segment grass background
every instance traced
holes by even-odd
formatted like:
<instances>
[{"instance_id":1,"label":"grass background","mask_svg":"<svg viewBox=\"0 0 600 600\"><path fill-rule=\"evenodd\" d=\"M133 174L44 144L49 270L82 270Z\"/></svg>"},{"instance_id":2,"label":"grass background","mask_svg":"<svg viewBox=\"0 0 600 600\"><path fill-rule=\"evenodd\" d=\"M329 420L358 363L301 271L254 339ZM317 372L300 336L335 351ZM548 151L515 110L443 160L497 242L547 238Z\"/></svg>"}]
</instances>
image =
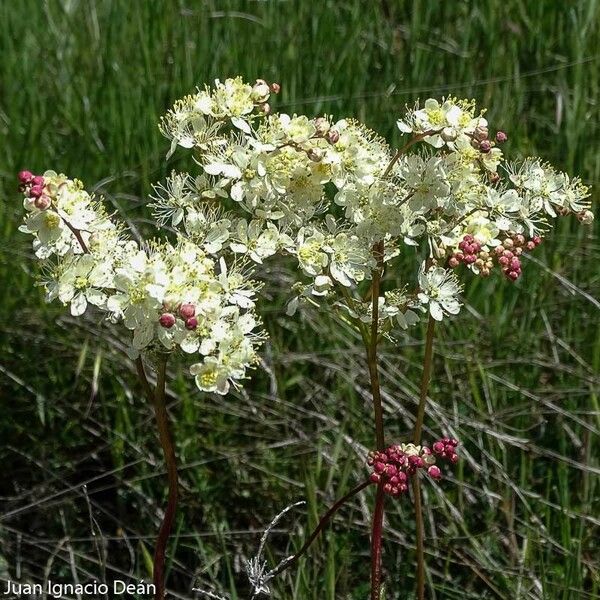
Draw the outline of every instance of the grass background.
<instances>
[{"instance_id":1,"label":"grass background","mask_svg":"<svg viewBox=\"0 0 600 600\"><path fill-rule=\"evenodd\" d=\"M596 0L427 1L326 0L250 1L0 0L0 461L0 577L29 581L149 577L150 554L165 494L162 462L151 424L153 418L124 354L122 336L93 315L74 321L59 306L45 306L34 282L29 240L16 231L21 213L14 175L20 168L61 170L102 192L117 212L141 233L149 230L145 203L151 184L174 168L193 168L180 152L166 165L167 143L155 127L159 117L176 98L211 80L237 74L282 82L282 91L273 104L279 110L355 116L398 143L395 120L414 98L453 93L489 106L489 121L509 134L506 153L514 158L537 154L599 186L599 4ZM499 279L469 282L461 316L439 329L426 433L432 437L449 431L461 439L463 460L454 476L426 488L428 575L431 598L585 599L599 597L599 371L600 249L594 229L583 229L570 218L534 253L517 285ZM175 598L195 598L195 585L247 599L243 561L254 554L262 528L285 505L304 498L308 504L282 521L269 544L270 563L294 549L327 506L364 476L362 452L374 444L364 354L354 333L320 313L306 313L290 320L281 310L292 275L284 264L271 263L266 290L272 301L262 313L271 336L263 351L264 367L242 393L222 399L199 394L179 364L172 363L170 395L181 464L182 506L171 551L169 585ZM276 599L321 600L365 598L368 593L368 532L373 490L368 489L343 511L306 559L272 585ZM381 350L388 439L402 439L412 426L424 333L417 330ZM388 599L414 598L414 529L411 502L389 502L385 547Z\"/></svg>"}]
</instances>

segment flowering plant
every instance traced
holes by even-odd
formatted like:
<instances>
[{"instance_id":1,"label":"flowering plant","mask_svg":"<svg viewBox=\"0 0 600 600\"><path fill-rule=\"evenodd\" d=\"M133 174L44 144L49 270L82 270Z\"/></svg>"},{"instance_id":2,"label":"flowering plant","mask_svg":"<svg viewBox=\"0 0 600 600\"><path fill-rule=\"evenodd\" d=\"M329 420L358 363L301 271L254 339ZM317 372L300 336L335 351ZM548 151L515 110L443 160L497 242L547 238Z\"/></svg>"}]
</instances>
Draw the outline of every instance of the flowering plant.
<instances>
[{"instance_id":1,"label":"flowering plant","mask_svg":"<svg viewBox=\"0 0 600 600\"><path fill-rule=\"evenodd\" d=\"M58 299L79 316L91 305L132 332L129 354L135 361L145 393L155 406L158 429L169 471L169 502L154 554L155 598L163 598L165 550L177 502L177 470L164 401L167 356L177 351L192 358L189 370L200 390L224 395L241 384L258 361L258 349L265 336L255 310L263 263L276 255L288 255L296 261L298 277L287 305L288 315L307 305L335 312L359 331L365 346L373 397L376 449L369 457L372 475L345 497L344 501L373 482L377 487L373 524L371 600L379 600L381 584L381 542L385 495L400 496L412 485L417 528L418 598L424 598L424 544L419 471L424 467L433 480L442 477L435 457L457 462L457 440L445 438L423 447L421 433L430 378L435 324L459 313L464 275L487 277L496 271L512 282L521 276L523 254L533 251L550 229L555 218L573 213L583 224L593 221L586 186L538 159L529 158L519 163L506 163L500 146L508 139L502 130L492 136L483 112L478 112L473 102L451 97L413 105L396 124L409 140L398 150L357 120L273 113L268 100L280 87L258 79L253 86L236 77L213 85L177 101L160 122L160 129L171 142L168 157L179 147L191 150L198 167L195 174L174 172L165 182L155 185L151 206L157 225L177 231L175 242L153 240L140 245L108 212L102 200L87 193L80 182L50 170L39 176L23 170L19 175L26 215L21 230L33 236L35 256L44 262L42 282L49 300ZM379 378L378 347L384 337L393 341L395 333L427 320L423 376L412 442L386 446ZM397 258L409 253L416 257L413 272L400 273ZM148 381L143 358L156 369L157 382L154 390ZM268 574L273 575L292 565L306 546ZM314 537L340 505L341 500L324 516ZM266 587L265 578L254 577L256 591Z\"/></svg>"}]
</instances>

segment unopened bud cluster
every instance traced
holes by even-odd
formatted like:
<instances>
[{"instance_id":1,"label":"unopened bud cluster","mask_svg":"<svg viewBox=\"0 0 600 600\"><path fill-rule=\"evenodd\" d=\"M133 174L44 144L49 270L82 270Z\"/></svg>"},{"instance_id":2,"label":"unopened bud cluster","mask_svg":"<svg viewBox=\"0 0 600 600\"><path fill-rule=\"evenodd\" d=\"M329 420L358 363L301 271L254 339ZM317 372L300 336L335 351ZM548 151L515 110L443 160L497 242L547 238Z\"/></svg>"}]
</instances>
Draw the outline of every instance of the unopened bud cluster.
<instances>
[{"instance_id":1,"label":"unopened bud cluster","mask_svg":"<svg viewBox=\"0 0 600 600\"><path fill-rule=\"evenodd\" d=\"M27 197L33 200L34 206L40 210L46 210L51 205L51 199L45 188L45 180L43 176L34 174L27 170L24 170L19 172L18 176L21 189Z\"/></svg>"},{"instance_id":2,"label":"unopened bud cluster","mask_svg":"<svg viewBox=\"0 0 600 600\"><path fill-rule=\"evenodd\" d=\"M507 134L502 131L497 131L495 138L495 142L489 139L489 131L487 127L483 126L477 126L474 130L471 136L471 146L484 154L488 154L496 144L505 142L508 138Z\"/></svg>"},{"instance_id":3,"label":"unopened bud cluster","mask_svg":"<svg viewBox=\"0 0 600 600\"><path fill-rule=\"evenodd\" d=\"M536 235L528 239L523 234L510 234L498 245L491 250L480 243L471 234L466 234L458 245L458 249L448 258L448 267L455 268L462 264L474 267L475 272L484 277L489 276L494 266L498 265L504 274L509 280L514 281L519 278L522 272L520 257L524 252L533 250L541 243L542 238Z\"/></svg>"},{"instance_id":4,"label":"unopened bud cluster","mask_svg":"<svg viewBox=\"0 0 600 600\"><path fill-rule=\"evenodd\" d=\"M198 325L198 320L196 317L196 309L194 304L188 303L180 305L177 311L177 315L168 311L165 307L165 311L160 315L159 320L160 325L166 329L170 329L176 324L178 315L183 320L185 328L188 330L195 330Z\"/></svg>"},{"instance_id":5,"label":"unopened bud cluster","mask_svg":"<svg viewBox=\"0 0 600 600\"><path fill-rule=\"evenodd\" d=\"M374 451L370 453L367 462L373 469L370 476L370 481L377 484L383 483L384 492L395 497L402 495L408 490L408 479L420 469L426 469L429 476L436 480L441 479L442 475L440 468L435 464L436 457L456 463L459 457L455 450L459 441L449 438L444 438L435 442L432 447L409 444L392 445L383 451Z\"/></svg>"}]
</instances>

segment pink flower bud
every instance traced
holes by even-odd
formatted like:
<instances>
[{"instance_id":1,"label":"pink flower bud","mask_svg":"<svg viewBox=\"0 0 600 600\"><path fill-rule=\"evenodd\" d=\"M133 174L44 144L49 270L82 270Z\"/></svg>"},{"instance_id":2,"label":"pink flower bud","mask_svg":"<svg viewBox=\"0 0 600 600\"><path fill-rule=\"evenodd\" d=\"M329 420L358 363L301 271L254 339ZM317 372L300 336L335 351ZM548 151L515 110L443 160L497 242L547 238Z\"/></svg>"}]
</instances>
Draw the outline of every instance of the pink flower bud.
<instances>
[{"instance_id":1,"label":"pink flower bud","mask_svg":"<svg viewBox=\"0 0 600 600\"><path fill-rule=\"evenodd\" d=\"M520 270L521 266L521 264L518 258L516 257L514 257L510 262L510 269L514 271L516 271Z\"/></svg>"},{"instance_id":2,"label":"pink flower bud","mask_svg":"<svg viewBox=\"0 0 600 600\"><path fill-rule=\"evenodd\" d=\"M393 487L392 486L390 483L386 483L383 487L384 492L391 495Z\"/></svg>"},{"instance_id":3,"label":"pink flower bud","mask_svg":"<svg viewBox=\"0 0 600 600\"><path fill-rule=\"evenodd\" d=\"M393 477L397 474L398 470L395 466L391 464L387 464L386 467L386 471L385 471L388 476Z\"/></svg>"},{"instance_id":4,"label":"pink flower bud","mask_svg":"<svg viewBox=\"0 0 600 600\"><path fill-rule=\"evenodd\" d=\"M159 317L159 322L161 326L168 329L174 326L176 321L176 319L174 315L170 313L164 313Z\"/></svg>"},{"instance_id":5,"label":"pink flower bud","mask_svg":"<svg viewBox=\"0 0 600 600\"><path fill-rule=\"evenodd\" d=\"M443 452L445 447L444 443L441 441L437 441L432 446L434 453L439 454Z\"/></svg>"},{"instance_id":6,"label":"pink flower bud","mask_svg":"<svg viewBox=\"0 0 600 600\"><path fill-rule=\"evenodd\" d=\"M198 325L198 321L196 317L190 317L185 321L185 325L186 329L190 330L194 330L196 329Z\"/></svg>"},{"instance_id":7,"label":"pink flower bud","mask_svg":"<svg viewBox=\"0 0 600 600\"><path fill-rule=\"evenodd\" d=\"M272 93L277 94L280 92L281 88L280 84L278 83L273 82L272 84L271 82L270 88Z\"/></svg>"},{"instance_id":8,"label":"pink flower bud","mask_svg":"<svg viewBox=\"0 0 600 600\"><path fill-rule=\"evenodd\" d=\"M370 476L370 481L374 483L379 483L381 478L381 476L377 473L372 473Z\"/></svg>"},{"instance_id":9,"label":"pink flower bud","mask_svg":"<svg viewBox=\"0 0 600 600\"><path fill-rule=\"evenodd\" d=\"M502 131L498 131L496 134L496 140L498 143L502 143L505 142L508 138L507 134L506 133Z\"/></svg>"},{"instance_id":10,"label":"pink flower bud","mask_svg":"<svg viewBox=\"0 0 600 600\"><path fill-rule=\"evenodd\" d=\"M328 142L333 145L337 143L339 141L340 135L338 131L334 129L330 129L325 136Z\"/></svg>"},{"instance_id":11,"label":"pink flower bud","mask_svg":"<svg viewBox=\"0 0 600 600\"><path fill-rule=\"evenodd\" d=\"M30 197L37 198L39 198L43 193L43 187L38 185L34 186L32 186L29 192Z\"/></svg>"},{"instance_id":12,"label":"pink flower bud","mask_svg":"<svg viewBox=\"0 0 600 600\"><path fill-rule=\"evenodd\" d=\"M455 453L450 456L450 461L454 464L456 464L458 462L459 458L459 456Z\"/></svg>"},{"instance_id":13,"label":"pink flower bud","mask_svg":"<svg viewBox=\"0 0 600 600\"><path fill-rule=\"evenodd\" d=\"M491 148L491 143L487 140L482 140L479 145L479 149L481 152L485 154L490 152Z\"/></svg>"},{"instance_id":14,"label":"pink flower bud","mask_svg":"<svg viewBox=\"0 0 600 600\"><path fill-rule=\"evenodd\" d=\"M477 260L475 256L471 254L464 256L464 262L468 264L472 264Z\"/></svg>"},{"instance_id":15,"label":"pink flower bud","mask_svg":"<svg viewBox=\"0 0 600 600\"><path fill-rule=\"evenodd\" d=\"M188 319L194 316L195 316L195 307L193 304L189 303L185 303L180 306L179 311L180 314L183 319Z\"/></svg>"},{"instance_id":16,"label":"pink flower bud","mask_svg":"<svg viewBox=\"0 0 600 600\"><path fill-rule=\"evenodd\" d=\"M29 184L32 180L34 176L33 175L30 171L26 170L23 170L18 173L18 178L20 183L25 184Z\"/></svg>"},{"instance_id":17,"label":"pink flower bud","mask_svg":"<svg viewBox=\"0 0 600 600\"><path fill-rule=\"evenodd\" d=\"M494 251L497 255L501 255L504 251L505 250L504 246L500 245L496 247L495 247Z\"/></svg>"},{"instance_id":18,"label":"pink flower bud","mask_svg":"<svg viewBox=\"0 0 600 600\"><path fill-rule=\"evenodd\" d=\"M512 270L507 272L507 277L513 281L514 281L519 278L519 273L516 271Z\"/></svg>"},{"instance_id":19,"label":"pink flower bud","mask_svg":"<svg viewBox=\"0 0 600 600\"><path fill-rule=\"evenodd\" d=\"M319 136L324 136L330 128L330 123L326 118L322 117L317 117L314 121L315 127Z\"/></svg>"},{"instance_id":20,"label":"pink flower bud","mask_svg":"<svg viewBox=\"0 0 600 600\"><path fill-rule=\"evenodd\" d=\"M442 475L441 470L435 465L433 465L428 468L428 474L434 479L440 479Z\"/></svg>"},{"instance_id":21,"label":"pink flower bud","mask_svg":"<svg viewBox=\"0 0 600 600\"><path fill-rule=\"evenodd\" d=\"M450 257L450 258L448 262L449 267L451 268L455 268L459 266L460 262L455 256Z\"/></svg>"},{"instance_id":22,"label":"pink flower bud","mask_svg":"<svg viewBox=\"0 0 600 600\"><path fill-rule=\"evenodd\" d=\"M45 182L44 177L39 175L36 176L35 175L31 181L32 184L36 186L43 186Z\"/></svg>"},{"instance_id":23,"label":"pink flower bud","mask_svg":"<svg viewBox=\"0 0 600 600\"><path fill-rule=\"evenodd\" d=\"M542 238L539 236L534 236L532 239L532 240L536 246L538 245L542 242Z\"/></svg>"},{"instance_id":24,"label":"pink flower bud","mask_svg":"<svg viewBox=\"0 0 600 600\"><path fill-rule=\"evenodd\" d=\"M535 249L536 245L533 241L531 241L531 240L527 242L526 245L527 250L531 251Z\"/></svg>"},{"instance_id":25,"label":"pink flower bud","mask_svg":"<svg viewBox=\"0 0 600 600\"><path fill-rule=\"evenodd\" d=\"M386 464L382 462L376 462L374 466L376 472L379 473L384 473L386 469Z\"/></svg>"},{"instance_id":26,"label":"pink flower bud","mask_svg":"<svg viewBox=\"0 0 600 600\"><path fill-rule=\"evenodd\" d=\"M51 204L51 198L44 194L34 200L34 206L40 210L46 210Z\"/></svg>"},{"instance_id":27,"label":"pink flower bud","mask_svg":"<svg viewBox=\"0 0 600 600\"><path fill-rule=\"evenodd\" d=\"M474 131L474 138L479 141L482 142L488 139L489 132L487 127L478 126Z\"/></svg>"}]
</instances>

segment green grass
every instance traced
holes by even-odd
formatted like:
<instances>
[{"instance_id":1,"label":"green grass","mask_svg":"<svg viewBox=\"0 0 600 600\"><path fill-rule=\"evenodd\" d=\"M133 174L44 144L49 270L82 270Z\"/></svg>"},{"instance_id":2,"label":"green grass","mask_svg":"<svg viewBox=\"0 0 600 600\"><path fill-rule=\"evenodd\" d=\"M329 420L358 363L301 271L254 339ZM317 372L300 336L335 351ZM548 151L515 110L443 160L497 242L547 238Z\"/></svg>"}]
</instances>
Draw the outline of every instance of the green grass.
<instances>
[{"instance_id":1,"label":"green grass","mask_svg":"<svg viewBox=\"0 0 600 600\"><path fill-rule=\"evenodd\" d=\"M475 98L489 109L489 120L510 134L506 152L514 158L536 154L598 186L600 182L599 121L600 5L597 1L513 0L482 2L311 1L21 1L0 1L0 248L0 457L5 467L0 488L0 577L67 580L123 573L145 578L165 492L160 454L132 365L123 359L121 334L92 316L77 322L55 306L45 306L34 280L28 240L16 231L21 213L14 175L20 168L60 170L103 192L118 214L146 232L145 199L152 183L174 168L192 167L178 154L166 165L167 144L156 128L157 119L175 99L214 78L239 74L279 81L283 89L274 106L282 110L355 116L398 142L395 119L417 96L452 94ZM527 263L524 276L515 286L496 279L470 282L462 316L439 330L427 435L452 431L463 441L463 460L454 477L426 490L428 574L434 600L494 598L559 600L597 598L600 593L598 554L600 337L598 333L600 248L594 231L564 222ZM266 290L275 300L263 315L271 336L263 355L268 371L259 370L244 392L224 400L199 394L178 364L172 364L171 399L182 469L182 508L172 551L170 584L180 598L191 598L194 584L247 598L241 563L256 550L261 529L283 506L303 498L308 504L282 521L270 544L270 563L296 548L327 506L363 477L361 451L374 445L364 353L352 331L320 314L308 313L291 320L281 311L290 279L286 265L272 264ZM305 600L363 599L368 595L368 531L372 489L343 511L305 561L274 583L275 598ZM400 439L411 429L422 350L422 332L383 346L383 376L389 439ZM388 600L414 598L414 531L411 503L389 501L385 551ZM90 524L88 501L97 525Z\"/></svg>"}]
</instances>

